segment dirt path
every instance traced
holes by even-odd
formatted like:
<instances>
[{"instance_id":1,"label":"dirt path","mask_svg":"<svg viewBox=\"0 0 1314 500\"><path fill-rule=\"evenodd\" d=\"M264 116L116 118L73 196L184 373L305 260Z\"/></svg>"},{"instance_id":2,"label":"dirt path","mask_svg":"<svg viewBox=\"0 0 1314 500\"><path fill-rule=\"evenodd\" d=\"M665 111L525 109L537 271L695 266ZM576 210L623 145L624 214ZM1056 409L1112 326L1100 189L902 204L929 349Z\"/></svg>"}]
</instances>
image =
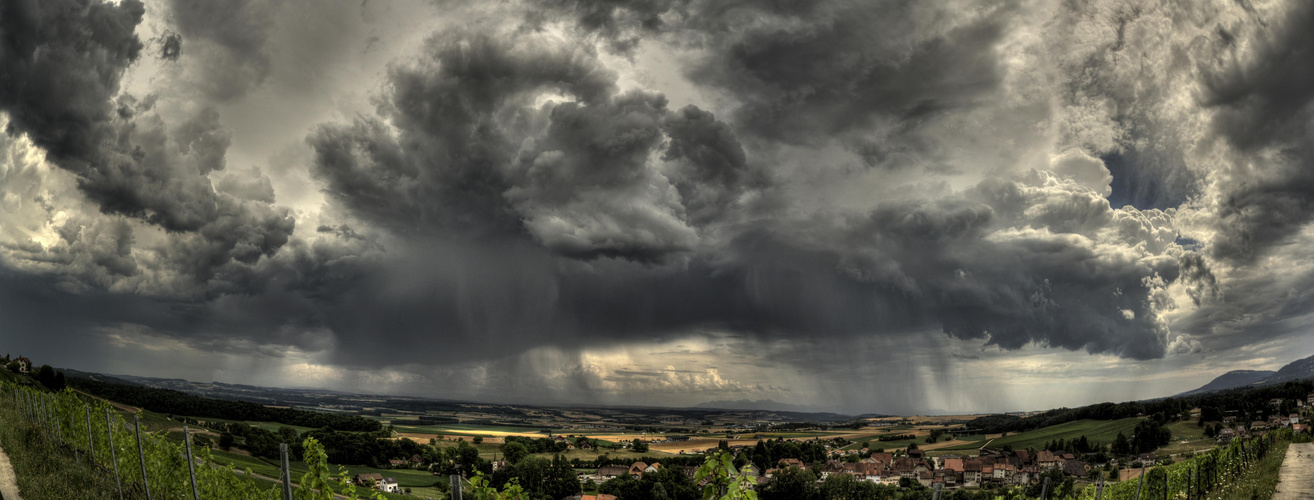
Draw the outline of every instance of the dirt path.
<instances>
[{"instance_id":1,"label":"dirt path","mask_svg":"<svg viewBox=\"0 0 1314 500\"><path fill-rule=\"evenodd\" d=\"M0 498L7 500L22 500L18 488L16 481L16 476L7 456L1 448L0 451Z\"/></svg>"},{"instance_id":2,"label":"dirt path","mask_svg":"<svg viewBox=\"0 0 1314 500\"><path fill-rule=\"evenodd\" d=\"M1314 500L1314 443L1289 444L1279 475L1279 482L1271 500Z\"/></svg>"}]
</instances>

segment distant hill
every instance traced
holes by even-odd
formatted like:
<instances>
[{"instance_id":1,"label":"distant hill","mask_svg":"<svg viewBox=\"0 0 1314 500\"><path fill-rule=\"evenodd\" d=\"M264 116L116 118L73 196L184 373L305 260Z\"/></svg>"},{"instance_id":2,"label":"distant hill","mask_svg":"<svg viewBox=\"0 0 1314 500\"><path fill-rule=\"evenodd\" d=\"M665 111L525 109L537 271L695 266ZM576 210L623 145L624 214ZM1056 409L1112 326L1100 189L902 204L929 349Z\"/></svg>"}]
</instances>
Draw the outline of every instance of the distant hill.
<instances>
[{"instance_id":1,"label":"distant hill","mask_svg":"<svg viewBox=\"0 0 1314 500\"><path fill-rule=\"evenodd\" d=\"M1197 395L1231 389L1276 385L1291 381L1309 378L1314 378L1314 356L1291 362L1277 371L1247 370L1238 370L1230 371L1216 378L1198 389L1181 393L1175 397Z\"/></svg>"},{"instance_id":2,"label":"distant hill","mask_svg":"<svg viewBox=\"0 0 1314 500\"><path fill-rule=\"evenodd\" d=\"M741 400L728 400L712 401L700 403L693 407L700 408L731 410L775 411L809 412L813 409L806 407L776 402L772 400L752 400L745 399Z\"/></svg>"},{"instance_id":3,"label":"distant hill","mask_svg":"<svg viewBox=\"0 0 1314 500\"><path fill-rule=\"evenodd\" d=\"M113 376L90 372L85 372L77 370L65 368L58 368L57 370L64 372L66 377L73 378L79 378L103 382L134 386L143 386L141 384Z\"/></svg>"}]
</instances>

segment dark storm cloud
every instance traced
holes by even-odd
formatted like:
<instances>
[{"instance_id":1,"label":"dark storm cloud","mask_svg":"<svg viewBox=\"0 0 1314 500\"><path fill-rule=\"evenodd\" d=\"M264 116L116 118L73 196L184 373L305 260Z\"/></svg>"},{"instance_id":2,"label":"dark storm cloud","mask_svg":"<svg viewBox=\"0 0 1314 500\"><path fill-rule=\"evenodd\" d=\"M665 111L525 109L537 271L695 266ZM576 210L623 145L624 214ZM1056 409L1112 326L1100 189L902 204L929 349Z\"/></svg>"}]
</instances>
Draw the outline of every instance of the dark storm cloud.
<instances>
[{"instance_id":1,"label":"dark storm cloud","mask_svg":"<svg viewBox=\"0 0 1314 500\"><path fill-rule=\"evenodd\" d=\"M675 176L676 186L683 201L690 222L701 226L710 222L729 209L744 192L768 187L772 183L768 174L758 167L748 163L744 149L729 125L716 119L714 115L695 106L689 105L666 117L663 125L668 136L669 145L663 155L664 160L676 162L680 168Z\"/></svg>"},{"instance_id":2,"label":"dark storm cloud","mask_svg":"<svg viewBox=\"0 0 1314 500\"><path fill-rule=\"evenodd\" d=\"M5 35L2 56L7 78L0 82L0 107L10 115L9 134L24 133L48 153L53 163L77 175L79 189L106 214L120 214L150 222L168 231L198 235L169 247L164 254L188 275L201 283L211 278L219 267L234 261L247 264L274 253L290 236L295 224L287 211L260 201L242 200L214 191L207 174L225 168L224 156L232 140L213 109L203 108L172 129L154 110L155 97L138 100L127 94L117 96L120 77L139 55L143 44L132 32L143 16L142 4L130 1L115 5L90 2L8 2L2 24Z\"/></svg>"},{"instance_id":3,"label":"dark storm cloud","mask_svg":"<svg viewBox=\"0 0 1314 500\"><path fill-rule=\"evenodd\" d=\"M1269 248L1282 242L1314 219L1314 68L1301 62L1314 56L1314 33L1308 28L1314 21L1314 6L1298 2L1285 17L1283 24L1273 27L1271 34L1260 39L1251 59L1230 65L1217 74L1206 75L1206 104L1218 110L1213 127L1237 152L1224 160L1230 165L1224 173L1228 181L1218 208L1220 220L1219 232L1214 241L1214 253L1219 257L1250 261L1266 254Z\"/></svg>"},{"instance_id":4,"label":"dark storm cloud","mask_svg":"<svg viewBox=\"0 0 1314 500\"><path fill-rule=\"evenodd\" d=\"M814 8L815 12L799 13L764 7L752 14L781 19L781 24L746 30L741 37L715 41L710 56L690 73L695 81L720 87L742 102L735 117L741 128L778 141L811 144L854 133L845 141L877 164L903 154L922 155L925 145L914 133L926 122L947 111L975 104L998 88L1002 75L994 48L1003 30L1003 16L988 16L925 39L909 21L920 2L866 2ZM881 141L863 138L879 126L893 127L896 140Z\"/></svg>"},{"instance_id":5,"label":"dark storm cloud","mask_svg":"<svg viewBox=\"0 0 1314 500\"><path fill-rule=\"evenodd\" d=\"M608 42L608 46L611 50L622 53L631 52L638 46L644 36L659 33L668 27L663 17L678 14L682 17L689 15L685 8L690 2L686 0L637 0L633 1L595 0L553 0L544 2L544 6L562 11L573 18L574 22L581 30L599 35ZM531 25L541 23L544 11L533 11L527 19Z\"/></svg>"},{"instance_id":6,"label":"dark storm cloud","mask_svg":"<svg viewBox=\"0 0 1314 500\"><path fill-rule=\"evenodd\" d=\"M323 125L308 140L316 152L313 172L328 183L327 192L358 215L401 232L447 230L453 234L481 237L493 235L531 238L561 255L585 259L612 257L656 263L692 249L698 239L685 207L693 208L695 224L713 219L732 205L736 194L749 186L762 186L762 177L747 165L744 152L727 126L695 106L672 112L661 94L642 92L616 93L615 74L603 66L586 46L539 40L529 36L504 38L450 34L429 40L425 56L417 66L393 68L381 118L362 117L350 125ZM561 92L571 101L533 106L533 99L545 91ZM652 162L662 151L672 170L664 176ZM386 119L398 130L396 134L381 120Z\"/></svg>"},{"instance_id":7,"label":"dark storm cloud","mask_svg":"<svg viewBox=\"0 0 1314 500\"><path fill-rule=\"evenodd\" d=\"M10 117L9 134L26 133L56 161L72 163L71 169L87 169L88 158L96 155L102 141L110 134L113 98L119 89L119 80L125 70L139 55L143 45L133 32L145 12L140 1L129 0L117 5L87 0L18 0L4 3L0 25L4 40L0 48L0 65L5 68L4 79L0 81L0 105Z\"/></svg>"},{"instance_id":8,"label":"dark storm cloud","mask_svg":"<svg viewBox=\"0 0 1314 500\"><path fill-rule=\"evenodd\" d=\"M467 233L494 233L515 231L516 217L500 198L511 186L502 170L520 144L512 142L506 133L543 119L529 106L534 90L553 89L587 102L603 101L614 89L615 76L583 49L517 45L491 36L464 37L454 34L430 39L419 67L395 67L389 76L392 90L381 114L402 132L394 138L383 123L373 118L360 118L352 126L323 125L307 140L316 152L313 173L328 183L327 193L372 221L396 228L444 227Z\"/></svg>"},{"instance_id":9,"label":"dark storm cloud","mask_svg":"<svg viewBox=\"0 0 1314 500\"><path fill-rule=\"evenodd\" d=\"M196 54L204 61L198 83L205 95L215 100L228 100L239 96L262 83L270 71L271 60L266 48L270 19L268 7L260 0L225 0L198 2L183 0L172 0L169 6L173 24L181 40L188 44L189 55Z\"/></svg>"},{"instance_id":10,"label":"dark storm cloud","mask_svg":"<svg viewBox=\"0 0 1314 500\"><path fill-rule=\"evenodd\" d=\"M578 1L560 3L580 27L628 48L643 34L668 33L670 41L702 48L707 55L686 70L692 81L727 92L739 104L733 117L740 131L782 143L816 145L834 141L862 155L868 163L896 167L927 161L934 155L933 139L923 135L924 129L946 113L976 106L998 92L1003 75L995 49L1007 25L1007 2L985 9L994 11L965 21L941 25L923 24L922 19L945 18L962 11L953 6L904 1L868 2L618 2Z\"/></svg>"}]
</instances>

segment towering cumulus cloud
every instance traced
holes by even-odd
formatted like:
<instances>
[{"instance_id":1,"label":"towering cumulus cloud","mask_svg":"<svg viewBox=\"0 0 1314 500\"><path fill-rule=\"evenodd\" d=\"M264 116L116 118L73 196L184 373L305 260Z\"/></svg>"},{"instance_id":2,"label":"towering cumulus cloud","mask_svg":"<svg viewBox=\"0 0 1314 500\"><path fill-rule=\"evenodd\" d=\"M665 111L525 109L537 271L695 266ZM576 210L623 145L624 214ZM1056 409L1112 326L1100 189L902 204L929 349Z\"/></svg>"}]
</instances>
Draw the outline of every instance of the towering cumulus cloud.
<instances>
[{"instance_id":1,"label":"towering cumulus cloud","mask_svg":"<svg viewBox=\"0 0 1314 500\"><path fill-rule=\"evenodd\" d=\"M1054 367L1094 375L1084 388L1094 391L1155 379L1120 398L1160 396L1193 384L1191 366L1232 367L1253 356L1270 361L1301 343L1314 315L1314 267L1303 254L1314 238L1313 73L1302 63L1314 48L1314 9L1302 2L969 1L749 2L709 0L321 3L51 0L15 1L0 10L0 106L6 125L0 176L0 325L35 340L45 316L59 335L148 360L165 345L187 363L158 368L161 374L281 381L350 388L351 373L401 392L459 397L531 397L543 400L691 404L707 399L785 399L851 410L983 409L1080 403L1080 397L1024 391ZM932 403L917 399L928 387L947 396ZM1010 373L972 385L972 373Z\"/></svg>"}]
</instances>

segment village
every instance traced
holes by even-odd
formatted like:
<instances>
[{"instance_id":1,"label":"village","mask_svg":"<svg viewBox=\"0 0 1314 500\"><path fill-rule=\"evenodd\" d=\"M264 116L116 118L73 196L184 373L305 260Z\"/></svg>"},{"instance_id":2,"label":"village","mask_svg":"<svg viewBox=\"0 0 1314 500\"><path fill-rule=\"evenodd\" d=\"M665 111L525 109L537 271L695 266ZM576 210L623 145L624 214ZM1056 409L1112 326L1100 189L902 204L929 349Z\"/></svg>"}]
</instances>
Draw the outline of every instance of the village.
<instances>
[{"instance_id":1,"label":"village","mask_svg":"<svg viewBox=\"0 0 1314 500\"><path fill-rule=\"evenodd\" d=\"M907 487L913 484L929 487L940 485L944 489L1022 486L1034 483L1047 472L1080 480L1126 481L1139 477L1147 467L1174 461L1172 457L1160 457L1150 452L1099 461L1105 453L1088 452L1080 455L1071 452L981 447L974 456L946 453L933 456L915 447L891 452L876 452L868 448L829 451L829 460L819 464L808 464L797 458L781 458L770 468L764 470L749 463L744 470L763 486L786 469L812 471L818 483L836 475L846 475L858 480L886 485ZM1235 416L1226 416L1216 438L1217 444L1226 444L1232 440L1262 436L1271 430L1287 428L1297 433L1310 434L1310 427L1298 413L1282 416L1274 414L1266 420L1237 424ZM609 466L600 468L593 474L580 474L580 480L599 483L625 476L637 478L661 470L664 464L637 461L629 466ZM1314 392L1295 402L1302 411L1314 407ZM691 480L698 468L693 466L677 466ZM1275 408L1282 407L1283 399L1274 399L1269 402ZM730 446L732 452L737 454L749 446ZM1109 470L1116 471L1114 477L1106 477ZM675 439L686 440L687 436L671 436Z\"/></svg>"}]
</instances>

